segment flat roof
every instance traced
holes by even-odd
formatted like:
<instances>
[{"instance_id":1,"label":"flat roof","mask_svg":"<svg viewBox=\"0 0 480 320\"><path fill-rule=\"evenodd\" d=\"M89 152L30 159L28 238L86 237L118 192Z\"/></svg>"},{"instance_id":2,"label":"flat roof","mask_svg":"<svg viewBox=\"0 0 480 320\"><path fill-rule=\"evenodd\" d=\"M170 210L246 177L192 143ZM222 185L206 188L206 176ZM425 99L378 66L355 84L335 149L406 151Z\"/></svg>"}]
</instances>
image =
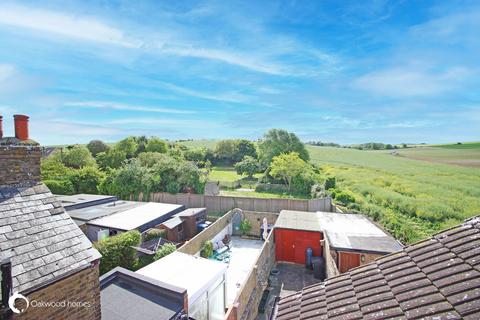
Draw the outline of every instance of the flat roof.
<instances>
[{"instance_id":1,"label":"flat roof","mask_svg":"<svg viewBox=\"0 0 480 320\"><path fill-rule=\"evenodd\" d=\"M202 213L206 211L206 208L188 208L174 215L180 217L194 216L198 214Z\"/></svg>"},{"instance_id":2,"label":"flat roof","mask_svg":"<svg viewBox=\"0 0 480 320\"><path fill-rule=\"evenodd\" d=\"M87 224L109 228L123 230L132 230L140 227L145 224L169 214L173 211L177 210L183 207L182 205L149 202L147 203L140 203L143 205L136 206L130 209L113 214L97 219L89 221Z\"/></svg>"},{"instance_id":3,"label":"flat roof","mask_svg":"<svg viewBox=\"0 0 480 320\"><path fill-rule=\"evenodd\" d=\"M398 241L384 231L379 227L364 216L360 214L353 214L322 212L307 212L282 210L274 228L281 228L323 232L328 239L330 246L338 250L353 251L364 251L380 253L391 253L402 249L403 247Z\"/></svg>"},{"instance_id":4,"label":"flat roof","mask_svg":"<svg viewBox=\"0 0 480 320\"><path fill-rule=\"evenodd\" d=\"M105 203L111 202L117 200L117 196L106 195L84 194L77 194L75 195L55 195L57 199L61 202L63 206L67 211L100 204Z\"/></svg>"},{"instance_id":5,"label":"flat roof","mask_svg":"<svg viewBox=\"0 0 480 320\"><path fill-rule=\"evenodd\" d=\"M162 225L168 228L168 229L172 229L178 226L183 223L182 219L181 218L177 216L173 216L173 217L166 221L161 224Z\"/></svg>"},{"instance_id":6,"label":"flat roof","mask_svg":"<svg viewBox=\"0 0 480 320\"><path fill-rule=\"evenodd\" d=\"M200 257L194 256L176 251L140 269L136 272L140 274L151 278L177 287L184 288L187 290L189 304L190 306L216 281L226 273L227 265L222 262L207 259Z\"/></svg>"},{"instance_id":7,"label":"flat roof","mask_svg":"<svg viewBox=\"0 0 480 320\"><path fill-rule=\"evenodd\" d=\"M146 204L142 202L137 202L120 200L107 203L99 204L77 209L68 211L67 212L74 221L78 224L82 224L89 221L120 212L136 207L141 206Z\"/></svg>"},{"instance_id":8,"label":"flat roof","mask_svg":"<svg viewBox=\"0 0 480 320\"><path fill-rule=\"evenodd\" d=\"M117 267L100 278L100 284L101 292L100 296L101 302L101 313L102 319L110 320L119 319L123 320L136 319L177 319L177 317L183 310L184 295L186 294L185 289L178 288L149 278L123 268Z\"/></svg>"}]
</instances>

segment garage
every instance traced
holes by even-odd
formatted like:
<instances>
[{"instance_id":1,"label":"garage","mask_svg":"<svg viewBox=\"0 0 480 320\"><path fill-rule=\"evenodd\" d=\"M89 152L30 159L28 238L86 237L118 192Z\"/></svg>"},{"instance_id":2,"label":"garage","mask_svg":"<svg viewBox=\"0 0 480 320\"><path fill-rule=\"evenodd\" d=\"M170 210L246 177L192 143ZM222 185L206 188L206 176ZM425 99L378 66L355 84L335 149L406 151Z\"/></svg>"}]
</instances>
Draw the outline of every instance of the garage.
<instances>
[{"instance_id":1,"label":"garage","mask_svg":"<svg viewBox=\"0 0 480 320\"><path fill-rule=\"evenodd\" d=\"M284 229L275 229L276 259L276 261L287 262L291 262L301 264L305 264L306 260L306 252L307 248L312 248L314 256L322 256L322 249L320 241L322 238L321 232L314 232L298 230Z\"/></svg>"},{"instance_id":2,"label":"garage","mask_svg":"<svg viewBox=\"0 0 480 320\"><path fill-rule=\"evenodd\" d=\"M288 262L302 264L306 264L306 249L310 247L313 251L313 256L323 256L323 251L322 244L323 234L320 230L316 213L292 211L282 211L275 225L274 232L276 261L283 262Z\"/></svg>"}]
</instances>

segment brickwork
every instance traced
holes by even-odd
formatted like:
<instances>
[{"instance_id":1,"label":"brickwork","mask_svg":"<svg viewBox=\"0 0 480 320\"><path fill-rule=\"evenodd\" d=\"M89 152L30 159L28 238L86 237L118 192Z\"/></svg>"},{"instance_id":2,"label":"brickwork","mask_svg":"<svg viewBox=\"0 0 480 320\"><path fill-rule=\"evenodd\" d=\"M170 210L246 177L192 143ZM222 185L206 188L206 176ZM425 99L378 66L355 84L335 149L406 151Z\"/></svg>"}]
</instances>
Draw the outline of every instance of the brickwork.
<instances>
[{"instance_id":1,"label":"brickwork","mask_svg":"<svg viewBox=\"0 0 480 320\"><path fill-rule=\"evenodd\" d=\"M5 146L0 144L0 185L6 185L29 182L36 182L40 181L40 165L41 151L38 145Z\"/></svg>"},{"instance_id":2,"label":"brickwork","mask_svg":"<svg viewBox=\"0 0 480 320\"><path fill-rule=\"evenodd\" d=\"M27 296L30 302L29 308L23 313L19 315L14 315L13 320L40 320L49 319L76 320L80 319L91 320L101 320L99 279L98 263L94 267L90 267L49 285L32 293ZM47 306L39 307L43 303L47 303L52 302L57 303L58 306Z\"/></svg>"}]
</instances>

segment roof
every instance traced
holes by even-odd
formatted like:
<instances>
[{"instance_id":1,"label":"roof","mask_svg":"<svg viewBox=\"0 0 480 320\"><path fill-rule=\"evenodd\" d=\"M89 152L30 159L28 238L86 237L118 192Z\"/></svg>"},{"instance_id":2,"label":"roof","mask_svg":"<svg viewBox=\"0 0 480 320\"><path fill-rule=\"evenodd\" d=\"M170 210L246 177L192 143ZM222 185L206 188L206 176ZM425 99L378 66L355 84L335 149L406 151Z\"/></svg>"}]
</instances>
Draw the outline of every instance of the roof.
<instances>
[{"instance_id":1,"label":"roof","mask_svg":"<svg viewBox=\"0 0 480 320\"><path fill-rule=\"evenodd\" d=\"M182 217L197 216L195 215L206 213L206 208L188 208L176 214L175 215L175 216Z\"/></svg>"},{"instance_id":2,"label":"roof","mask_svg":"<svg viewBox=\"0 0 480 320\"><path fill-rule=\"evenodd\" d=\"M177 316L182 313L184 306L184 297L186 294L186 290L166 284L130 271L120 267L117 267L101 277L100 282L101 315L102 319L109 320L120 319L118 320L141 319L177 319Z\"/></svg>"},{"instance_id":3,"label":"roof","mask_svg":"<svg viewBox=\"0 0 480 320\"><path fill-rule=\"evenodd\" d=\"M77 224L83 224L91 220L97 219L106 216L110 215L140 206L144 205L146 204L141 202L127 201L121 200L107 203L99 204L77 209L67 211L67 212Z\"/></svg>"},{"instance_id":4,"label":"roof","mask_svg":"<svg viewBox=\"0 0 480 320\"><path fill-rule=\"evenodd\" d=\"M187 290L189 304L190 306L216 281L225 274L227 267L224 263L195 256L190 255L176 251L163 258L156 261L138 270L137 273Z\"/></svg>"},{"instance_id":5,"label":"roof","mask_svg":"<svg viewBox=\"0 0 480 320\"><path fill-rule=\"evenodd\" d=\"M331 248L341 251L357 251L377 253L390 253L402 249L403 246L395 239L384 231L379 227L364 216L360 214L353 214L322 212L311 212L291 211L283 210L280 215L275 225L276 228L283 228L312 231L320 231L324 233L328 239Z\"/></svg>"},{"instance_id":6,"label":"roof","mask_svg":"<svg viewBox=\"0 0 480 320\"><path fill-rule=\"evenodd\" d=\"M91 243L66 213L60 203L43 183L31 182L16 185L0 186L0 260L10 259L12 266L12 275L13 291L29 292L81 269L90 266L91 262L100 258L98 251L93 248Z\"/></svg>"},{"instance_id":7,"label":"roof","mask_svg":"<svg viewBox=\"0 0 480 320\"><path fill-rule=\"evenodd\" d=\"M183 221L180 217L176 216L173 216L173 217L166 221L162 223L162 225L169 229L172 229L182 224L183 222Z\"/></svg>"},{"instance_id":8,"label":"roof","mask_svg":"<svg viewBox=\"0 0 480 320\"><path fill-rule=\"evenodd\" d=\"M379 258L373 262L356 268L342 275L328 279L324 282L308 287L297 293L283 298L278 303L276 316L277 320L296 319L384 319L390 318L401 319L480 319L480 217L467 220L464 224L440 233L427 240L409 246L398 252Z\"/></svg>"},{"instance_id":9,"label":"roof","mask_svg":"<svg viewBox=\"0 0 480 320\"><path fill-rule=\"evenodd\" d=\"M164 216L167 216L173 212L182 208L182 205L149 202L147 203L139 203L142 204L132 208L88 222L88 224L109 228L123 230L132 230L140 227L147 223L148 223Z\"/></svg>"},{"instance_id":10,"label":"roof","mask_svg":"<svg viewBox=\"0 0 480 320\"><path fill-rule=\"evenodd\" d=\"M74 195L56 195L57 199L60 201L63 206L67 211L91 206L110 202L117 200L116 196L105 195L83 194L78 194Z\"/></svg>"}]
</instances>

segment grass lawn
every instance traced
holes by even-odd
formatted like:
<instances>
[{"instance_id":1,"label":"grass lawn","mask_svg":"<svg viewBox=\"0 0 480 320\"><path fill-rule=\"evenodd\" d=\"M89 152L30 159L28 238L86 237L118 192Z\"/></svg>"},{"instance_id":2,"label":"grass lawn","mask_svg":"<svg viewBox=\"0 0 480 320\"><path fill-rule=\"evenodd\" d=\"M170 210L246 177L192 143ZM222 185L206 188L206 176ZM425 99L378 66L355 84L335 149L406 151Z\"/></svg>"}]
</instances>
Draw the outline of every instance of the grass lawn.
<instances>
[{"instance_id":1,"label":"grass lawn","mask_svg":"<svg viewBox=\"0 0 480 320\"><path fill-rule=\"evenodd\" d=\"M480 171L476 168L464 167L410 159L400 156L395 156L383 151L363 151L352 149L308 146L312 162L323 165L325 171L337 177L337 187L348 190L354 195L360 210L375 218L399 239L405 242L411 242L422 239L437 231L459 223L464 219L480 213ZM453 149L449 152L457 152ZM398 151L403 152L403 148Z\"/></svg>"},{"instance_id":2,"label":"grass lawn","mask_svg":"<svg viewBox=\"0 0 480 320\"><path fill-rule=\"evenodd\" d=\"M221 195L228 196L248 197L263 198L278 198L299 199L308 199L308 197L304 196L290 195L283 193L274 193L264 192L248 191L226 190L221 190Z\"/></svg>"}]
</instances>

